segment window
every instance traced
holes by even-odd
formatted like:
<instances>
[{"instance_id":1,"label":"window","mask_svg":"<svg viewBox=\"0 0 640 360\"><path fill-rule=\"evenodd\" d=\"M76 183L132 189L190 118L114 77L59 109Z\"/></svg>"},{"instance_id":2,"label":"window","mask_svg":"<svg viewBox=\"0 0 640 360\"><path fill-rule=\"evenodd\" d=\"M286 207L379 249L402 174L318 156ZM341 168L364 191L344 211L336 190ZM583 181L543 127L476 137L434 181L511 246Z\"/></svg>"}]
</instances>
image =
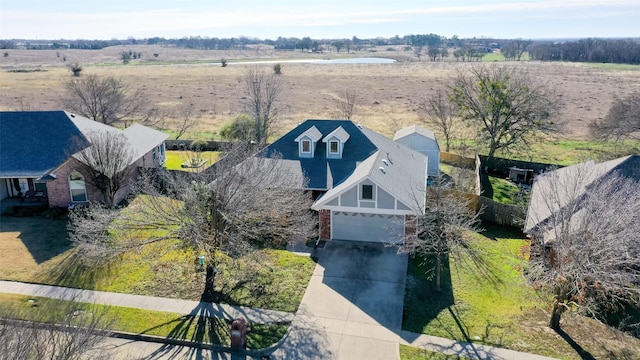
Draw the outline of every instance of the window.
<instances>
[{"instance_id":1,"label":"window","mask_svg":"<svg viewBox=\"0 0 640 360\"><path fill-rule=\"evenodd\" d=\"M303 140L302 143L302 152L308 153L312 150L310 150L310 145L311 147L310 141L306 140Z\"/></svg>"},{"instance_id":2,"label":"window","mask_svg":"<svg viewBox=\"0 0 640 360\"><path fill-rule=\"evenodd\" d=\"M334 154L339 152L339 145L338 141L331 141L330 144L330 153L334 153Z\"/></svg>"},{"instance_id":3,"label":"window","mask_svg":"<svg viewBox=\"0 0 640 360\"><path fill-rule=\"evenodd\" d=\"M373 185L362 185L362 187L361 198L365 200L373 200Z\"/></svg>"},{"instance_id":4,"label":"window","mask_svg":"<svg viewBox=\"0 0 640 360\"><path fill-rule=\"evenodd\" d=\"M87 197L86 186L84 177L77 171L73 171L69 176L69 185L71 197L72 202L87 202Z\"/></svg>"}]
</instances>

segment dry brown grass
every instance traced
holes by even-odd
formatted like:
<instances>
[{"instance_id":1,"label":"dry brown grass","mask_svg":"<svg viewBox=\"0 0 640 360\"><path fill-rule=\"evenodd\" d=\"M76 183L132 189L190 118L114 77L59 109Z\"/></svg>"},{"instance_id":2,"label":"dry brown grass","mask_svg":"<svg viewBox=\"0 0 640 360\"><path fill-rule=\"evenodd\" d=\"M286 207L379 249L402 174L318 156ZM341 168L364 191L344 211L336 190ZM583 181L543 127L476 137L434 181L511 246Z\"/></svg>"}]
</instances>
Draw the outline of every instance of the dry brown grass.
<instances>
[{"instance_id":1,"label":"dry brown grass","mask_svg":"<svg viewBox=\"0 0 640 360\"><path fill-rule=\"evenodd\" d=\"M334 57L338 54L311 54L296 52L278 52L265 48L242 51L215 51L193 50L148 46L120 46L95 51L87 50L66 50L59 52L68 59L63 63L54 50L9 50L10 56L0 58L0 110L30 110L60 109L60 99L64 93L64 82L71 79L71 72L63 65L79 61L83 66L83 74L111 75L120 79L131 87L143 89L152 104L167 111L176 110L186 104L193 104L200 121L197 130L214 132L239 113L239 99L244 96L239 85L247 66L257 66L268 72L272 71L273 64L251 65L232 64L225 68L213 63L224 57L231 61L257 59L284 60L293 58L320 57ZM285 90L282 100L285 109L282 122L277 132L281 134L308 118L333 118L336 109L335 98L345 89L356 89L361 105L354 120L386 135L391 135L399 128L418 121L417 104L436 89L445 85L455 70L471 65L454 61L442 62L412 61L405 51L379 51L373 55L394 57L400 60L395 64L339 64L325 65L282 62L282 74ZM586 124L605 115L615 96L623 96L639 89L640 79L640 68L598 67L584 64L521 62L504 62L505 66L525 66L535 77L546 82L556 90L565 105L560 117L568 122L564 135L569 138L580 139L588 137ZM143 53L143 58L124 66L118 59L118 53L129 49ZM39 69L47 71L23 73L6 72L18 69ZM369 56L373 54L361 52L355 56Z\"/></svg>"}]
</instances>

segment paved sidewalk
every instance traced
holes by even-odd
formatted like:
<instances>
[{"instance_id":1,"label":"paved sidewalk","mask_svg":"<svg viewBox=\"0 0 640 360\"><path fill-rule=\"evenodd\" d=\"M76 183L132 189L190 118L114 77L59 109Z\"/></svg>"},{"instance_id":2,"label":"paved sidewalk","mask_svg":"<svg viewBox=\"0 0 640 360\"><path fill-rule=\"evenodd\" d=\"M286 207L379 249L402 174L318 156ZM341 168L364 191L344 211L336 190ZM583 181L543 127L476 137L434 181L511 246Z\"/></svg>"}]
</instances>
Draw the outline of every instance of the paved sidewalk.
<instances>
[{"instance_id":1,"label":"paved sidewalk","mask_svg":"<svg viewBox=\"0 0 640 360\"><path fill-rule=\"evenodd\" d=\"M553 358L501 348L452 340L448 339L405 331L401 331L400 336L400 344L411 346L449 355L455 355L472 359L513 360L555 360Z\"/></svg>"},{"instance_id":2,"label":"paved sidewalk","mask_svg":"<svg viewBox=\"0 0 640 360\"><path fill-rule=\"evenodd\" d=\"M204 315L214 318L225 318L231 320L240 317L244 317L250 322L270 324L275 323L290 322L295 317L292 313L213 303L157 297L78 289L0 280L0 293L8 293L75 301L79 302L135 308L156 311L169 312L187 315Z\"/></svg>"}]
</instances>

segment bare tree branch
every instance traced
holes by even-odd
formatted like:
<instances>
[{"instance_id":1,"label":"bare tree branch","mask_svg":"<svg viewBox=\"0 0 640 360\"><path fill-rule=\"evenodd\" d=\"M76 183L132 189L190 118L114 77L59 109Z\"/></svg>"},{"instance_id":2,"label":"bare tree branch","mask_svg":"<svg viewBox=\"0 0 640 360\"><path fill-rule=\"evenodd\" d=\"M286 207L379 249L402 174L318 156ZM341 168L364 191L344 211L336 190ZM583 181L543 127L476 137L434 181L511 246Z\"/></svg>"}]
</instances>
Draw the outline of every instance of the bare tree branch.
<instances>
[{"instance_id":1,"label":"bare tree branch","mask_svg":"<svg viewBox=\"0 0 640 360\"><path fill-rule=\"evenodd\" d=\"M540 131L548 132L558 130L559 124L555 113L559 108L560 104L556 98L551 92L551 88L537 83L524 70L512 67L479 65L471 68L470 72L459 72L453 81L451 101L455 104L459 113L463 120L478 123L483 139L489 146L489 158L493 157L496 150L501 149L508 150L521 144L528 145L533 135Z\"/></svg>"},{"instance_id":2,"label":"bare tree branch","mask_svg":"<svg viewBox=\"0 0 640 360\"><path fill-rule=\"evenodd\" d=\"M360 104L357 94L356 90L352 89L343 90L338 98L336 98L337 114L339 119L352 120L357 110L357 108Z\"/></svg>"},{"instance_id":3,"label":"bare tree branch","mask_svg":"<svg viewBox=\"0 0 640 360\"><path fill-rule=\"evenodd\" d=\"M90 175L90 182L103 194L105 202L108 207L114 207L117 193L126 186L129 178L129 166L133 161L134 155L127 138L124 134L114 131L92 131L85 135L92 145L74 156L83 164L84 171Z\"/></svg>"},{"instance_id":4,"label":"bare tree branch","mask_svg":"<svg viewBox=\"0 0 640 360\"><path fill-rule=\"evenodd\" d=\"M95 75L91 75L81 78L75 78L66 83L66 97L62 99L63 106L70 111L105 124L110 124L143 114L147 104L147 100L140 90L136 90L131 92L129 88L118 80L110 76L102 79Z\"/></svg>"},{"instance_id":5,"label":"bare tree branch","mask_svg":"<svg viewBox=\"0 0 640 360\"><path fill-rule=\"evenodd\" d=\"M450 146L460 121L456 116L456 111L453 104L449 100L450 94L442 90L439 90L430 97L422 102L419 106L420 113L422 114L421 119L430 127L440 130L445 138L446 152L450 152Z\"/></svg>"},{"instance_id":6,"label":"bare tree branch","mask_svg":"<svg viewBox=\"0 0 640 360\"><path fill-rule=\"evenodd\" d=\"M615 307L639 294L640 274L640 194L637 181L617 174L604 174L591 164L585 163L550 172L539 178L534 185L527 222L527 230L533 235L530 275L533 282L555 295L550 327L559 329L561 314L572 305L579 305L583 312L594 313L605 307Z\"/></svg>"},{"instance_id":7,"label":"bare tree branch","mask_svg":"<svg viewBox=\"0 0 640 360\"><path fill-rule=\"evenodd\" d=\"M640 93L635 93L625 98L616 98L607 115L604 119L595 121L590 124L591 135L596 138L606 140L611 139L616 141L626 139L631 139L640 140Z\"/></svg>"},{"instance_id":8,"label":"bare tree branch","mask_svg":"<svg viewBox=\"0 0 640 360\"><path fill-rule=\"evenodd\" d=\"M254 140L257 144L262 145L266 144L272 126L278 119L280 109L279 104L282 91L282 76L274 74L266 74L255 69L251 69L247 71L242 82L243 89L246 95L241 101L242 111L253 118L254 124Z\"/></svg>"},{"instance_id":9,"label":"bare tree branch","mask_svg":"<svg viewBox=\"0 0 640 360\"><path fill-rule=\"evenodd\" d=\"M449 189L445 178L438 177L434 186L427 187L426 198L426 208L407 226L416 230L411 233L399 247L399 252L420 256L424 259L434 257L436 261L431 274L436 280L436 289L440 292L440 279L443 268L443 263L448 259L450 254L457 256L462 252L472 252L473 250L467 243L465 232L478 230L479 214L471 210L469 199L463 194Z\"/></svg>"}]
</instances>

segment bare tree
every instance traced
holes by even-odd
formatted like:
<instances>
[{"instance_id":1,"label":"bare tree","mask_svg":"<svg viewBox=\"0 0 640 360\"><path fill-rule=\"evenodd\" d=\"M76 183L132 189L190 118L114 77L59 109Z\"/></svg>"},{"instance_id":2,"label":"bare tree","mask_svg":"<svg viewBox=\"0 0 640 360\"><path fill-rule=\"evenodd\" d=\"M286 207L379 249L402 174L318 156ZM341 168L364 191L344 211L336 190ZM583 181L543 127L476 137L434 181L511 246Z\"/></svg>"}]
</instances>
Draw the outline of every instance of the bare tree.
<instances>
[{"instance_id":1,"label":"bare tree","mask_svg":"<svg viewBox=\"0 0 640 360\"><path fill-rule=\"evenodd\" d=\"M346 89L342 91L340 97L336 98L337 116L341 119L352 120L354 115L355 114L360 103L358 98L356 90L352 89Z\"/></svg>"},{"instance_id":2,"label":"bare tree","mask_svg":"<svg viewBox=\"0 0 640 360\"><path fill-rule=\"evenodd\" d=\"M41 307L35 307L27 309L14 307L4 308L0 312L0 360L27 359L53 359L68 360L85 359L90 352L91 358L110 359L113 355L99 344L109 335L106 330L110 325L107 319L106 312L94 307L81 306L69 301L62 306L54 309L49 306ZM17 320L19 319L35 319L39 322Z\"/></svg>"},{"instance_id":3,"label":"bare tree","mask_svg":"<svg viewBox=\"0 0 640 360\"><path fill-rule=\"evenodd\" d=\"M533 238L532 244L529 277L537 285L553 294L553 307L549 326L559 330L562 313L573 306L578 306L583 312L597 314L599 309L606 308L611 309L639 295L640 275L640 195L637 179L626 178L616 172L603 174L603 169L589 162L549 172L536 180L534 185L525 229Z\"/></svg>"},{"instance_id":4,"label":"bare tree","mask_svg":"<svg viewBox=\"0 0 640 360\"><path fill-rule=\"evenodd\" d=\"M279 113L279 103L282 92L282 77L275 74L267 74L256 69L249 69L245 75L242 84L245 95L242 99L241 102L243 112L252 117L254 124L254 141L263 146L267 141L270 134L270 130L274 122L277 121Z\"/></svg>"},{"instance_id":5,"label":"bare tree","mask_svg":"<svg viewBox=\"0 0 640 360\"><path fill-rule=\"evenodd\" d=\"M143 94L138 90L131 92L127 86L118 80L112 77L101 78L95 75L91 75L81 78L75 78L66 83L66 96L62 100L64 107L70 111L105 124L112 124L122 120L127 117L136 116L144 112L147 101Z\"/></svg>"},{"instance_id":6,"label":"bare tree","mask_svg":"<svg viewBox=\"0 0 640 360\"><path fill-rule=\"evenodd\" d=\"M479 65L471 68L470 72L459 72L453 81L451 100L456 107L463 120L472 123L478 124L481 130L480 134L488 146L488 155L491 159L498 149L508 150L521 145L528 145L533 135L540 131L547 132L557 130L560 125L554 119L555 112L559 109L559 103L549 87L535 82L525 70L512 67Z\"/></svg>"},{"instance_id":7,"label":"bare tree","mask_svg":"<svg viewBox=\"0 0 640 360\"><path fill-rule=\"evenodd\" d=\"M200 173L185 173L180 176L170 173L143 176L136 188L138 196L132 205L125 210L126 216L118 217L117 221L110 221L111 212L102 214L97 210L72 219L71 229L74 241L88 243L87 251L95 245L104 248L106 252L118 253L122 248L129 248L169 238L174 239L178 238L210 255L210 262L218 250L231 255L250 251L255 244L283 247L287 242L301 241L313 228L315 221L310 210L311 202L310 194L303 191L305 180L293 174L281 162L259 156L254 156L250 146L242 145L230 151L212 167ZM133 230L151 230L151 236L143 244L134 239L120 241L116 244L108 238L92 242L91 228L85 226L86 222L95 223L98 216L104 220L96 223L109 224L110 232L128 235Z\"/></svg>"},{"instance_id":8,"label":"bare tree","mask_svg":"<svg viewBox=\"0 0 640 360\"><path fill-rule=\"evenodd\" d=\"M180 109L179 120L177 131L175 139L178 140L182 136L189 130L197 124L198 120L193 113L194 108L193 104L188 104L190 105L185 105Z\"/></svg>"},{"instance_id":9,"label":"bare tree","mask_svg":"<svg viewBox=\"0 0 640 360\"><path fill-rule=\"evenodd\" d=\"M422 102L419 106L420 112L424 115L421 116L422 120L431 127L435 128L442 132L445 139L446 152L450 152L450 145L460 121L456 116L456 110L454 106L449 100L450 94L442 90L438 90L432 96Z\"/></svg>"},{"instance_id":10,"label":"bare tree","mask_svg":"<svg viewBox=\"0 0 640 360\"><path fill-rule=\"evenodd\" d=\"M640 140L640 93L634 93L624 99L616 98L607 115L604 119L595 121L590 124L591 135L596 138L601 139L610 139L614 140L631 139Z\"/></svg>"},{"instance_id":11,"label":"bare tree","mask_svg":"<svg viewBox=\"0 0 640 360\"><path fill-rule=\"evenodd\" d=\"M473 252L473 248L468 245L465 235L466 231L478 231L479 213L474 212L470 207L469 199L463 194L450 189L445 178L438 177L434 186L427 187L426 198L426 208L411 222L407 226L415 228L415 232L408 236L399 248L399 253L407 253L420 256L424 260L435 259L429 275L436 279L436 290L441 291L441 276L444 264L450 255L458 257L464 252Z\"/></svg>"},{"instance_id":12,"label":"bare tree","mask_svg":"<svg viewBox=\"0 0 640 360\"><path fill-rule=\"evenodd\" d=\"M440 54L440 50L438 47L430 46L427 51L428 54L431 61L436 61L438 57Z\"/></svg>"},{"instance_id":13,"label":"bare tree","mask_svg":"<svg viewBox=\"0 0 640 360\"><path fill-rule=\"evenodd\" d=\"M115 131L92 131L85 135L92 145L75 155L75 156L83 165L85 172L89 174L89 181L93 185L103 194L106 206L111 207L115 206L116 194L128 184L130 165L133 163L134 157L133 151L126 136L115 129Z\"/></svg>"}]
</instances>

